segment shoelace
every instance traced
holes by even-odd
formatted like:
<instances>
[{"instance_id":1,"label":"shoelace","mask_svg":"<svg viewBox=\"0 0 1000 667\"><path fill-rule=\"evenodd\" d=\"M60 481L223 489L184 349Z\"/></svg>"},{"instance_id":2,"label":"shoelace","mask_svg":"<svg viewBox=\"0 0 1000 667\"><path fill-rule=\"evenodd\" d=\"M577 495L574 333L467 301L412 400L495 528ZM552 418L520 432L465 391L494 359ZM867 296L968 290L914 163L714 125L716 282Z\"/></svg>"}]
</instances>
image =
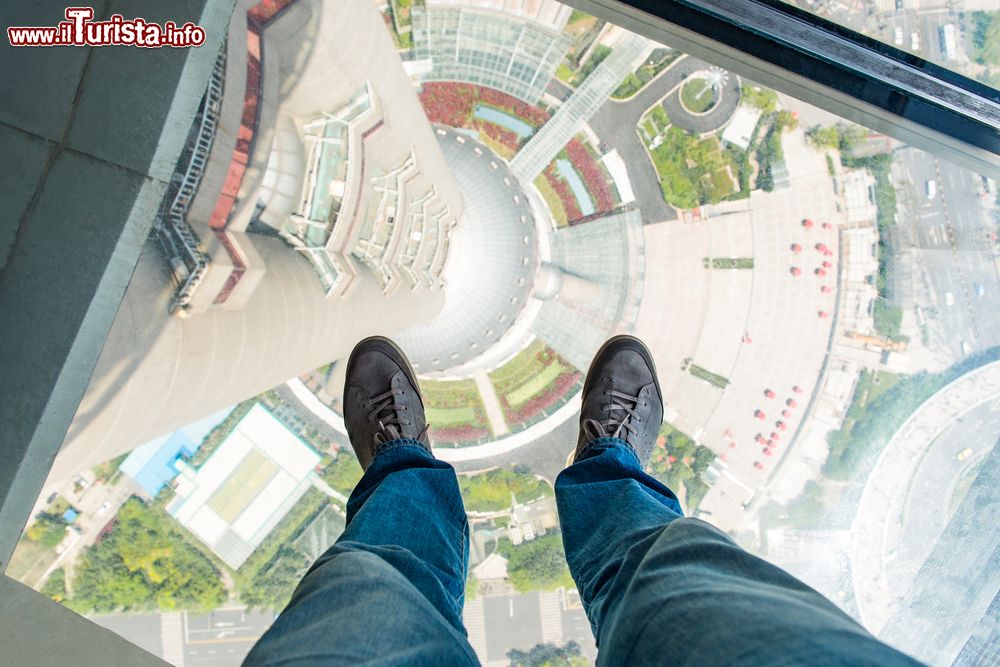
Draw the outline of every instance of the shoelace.
<instances>
[{"instance_id":1,"label":"shoelace","mask_svg":"<svg viewBox=\"0 0 1000 667\"><path fill-rule=\"evenodd\" d=\"M637 417L635 410L640 398L612 389L610 395L611 403L602 407L608 414L608 418L603 421L589 418L584 421L584 426L591 438L604 437L619 438L622 430L633 435L637 435L638 431L631 423L632 418ZM625 412L620 418L615 414L619 411Z\"/></svg>"},{"instance_id":2,"label":"shoelace","mask_svg":"<svg viewBox=\"0 0 1000 667\"><path fill-rule=\"evenodd\" d=\"M412 426L412 422L401 417L401 411L407 410L405 406L396 407L394 396L402 395L402 391L398 389L391 389L386 392L371 399L368 405L376 405L370 415L378 424L378 429L374 434L375 444L379 445L402 437L402 426ZM424 442L428 428L426 424L422 431L416 436L416 440ZM379 415L384 412L389 412L384 418Z\"/></svg>"}]
</instances>

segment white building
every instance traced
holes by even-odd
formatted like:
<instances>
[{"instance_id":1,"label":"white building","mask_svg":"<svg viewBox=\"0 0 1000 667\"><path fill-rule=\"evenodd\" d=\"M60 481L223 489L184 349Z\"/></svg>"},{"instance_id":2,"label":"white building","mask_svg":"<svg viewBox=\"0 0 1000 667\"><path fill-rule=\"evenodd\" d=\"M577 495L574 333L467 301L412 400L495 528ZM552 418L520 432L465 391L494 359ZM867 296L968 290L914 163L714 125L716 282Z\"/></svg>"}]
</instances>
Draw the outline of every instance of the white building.
<instances>
[{"instance_id":1,"label":"white building","mask_svg":"<svg viewBox=\"0 0 1000 667\"><path fill-rule=\"evenodd\" d=\"M197 471L183 464L181 475L176 482L176 496L166 510L230 566L236 570L241 565L310 487L309 475L320 461L320 456L288 430L265 408L257 403Z\"/></svg>"}]
</instances>

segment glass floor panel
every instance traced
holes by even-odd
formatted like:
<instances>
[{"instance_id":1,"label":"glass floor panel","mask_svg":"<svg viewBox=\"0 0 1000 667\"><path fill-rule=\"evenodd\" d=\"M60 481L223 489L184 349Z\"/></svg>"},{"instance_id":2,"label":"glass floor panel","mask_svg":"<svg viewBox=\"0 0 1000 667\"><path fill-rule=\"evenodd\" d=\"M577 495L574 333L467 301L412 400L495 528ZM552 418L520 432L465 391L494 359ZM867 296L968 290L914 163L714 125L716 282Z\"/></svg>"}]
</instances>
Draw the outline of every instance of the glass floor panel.
<instances>
[{"instance_id":1,"label":"glass floor panel","mask_svg":"<svg viewBox=\"0 0 1000 667\"><path fill-rule=\"evenodd\" d=\"M747 548L807 581L883 639L936 665L996 659L998 534L977 523L976 505L996 498L1000 432L1000 286L996 182L551 0L494 4L351 0L349 13L334 16L322 0L238 2L224 63L225 78L241 82L260 67L260 52L277 61L258 86L226 85L218 123L195 122L178 174L202 151L207 171L185 213L187 226L212 263L182 304L174 297L185 276L170 246L150 237L83 402L6 573L178 665L236 665L284 606L300 576L343 530L345 501L361 473L345 435L341 400L347 354L360 338L377 332L399 341L419 374L436 455L457 467L473 531L465 613L471 643L484 664L503 664L533 650L593 660L595 642L566 568L534 566L526 550L562 552L552 484L574 450L583 376L598 345L618 332L638 335L652 349L665 398L665 419L649 471L676 491L687 513L719 526ZM325 249L344 271L329 294L307 258L283 232L307 184L305 125L343 108L367 82L371 103L347 166L338 221ZM231 164L247 162L235 201L225 175Z\"/></svg>"}]
</instances>

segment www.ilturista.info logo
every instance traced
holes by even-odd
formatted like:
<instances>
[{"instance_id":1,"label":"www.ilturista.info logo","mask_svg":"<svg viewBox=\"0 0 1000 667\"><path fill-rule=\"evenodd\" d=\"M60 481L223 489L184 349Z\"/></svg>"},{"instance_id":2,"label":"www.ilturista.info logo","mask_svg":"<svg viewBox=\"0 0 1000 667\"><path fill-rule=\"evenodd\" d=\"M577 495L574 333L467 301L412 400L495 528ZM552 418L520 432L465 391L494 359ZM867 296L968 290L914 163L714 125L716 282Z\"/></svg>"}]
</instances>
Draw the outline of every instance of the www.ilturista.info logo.
<instances>
[{"instance_id":1,"label":"www.ilturista.info logo","mask_svg":"<svg viewBox=\"0 0 1000 667\"><path fill-rule=\"evenodd\" d=\"M92 7L69 7L65 9L65 21L60 21L55 27L7 27L7 33L10 44L15 47L90 46L133 46L145 48L173 47L177 48L196 47L204 44L206 34L203 28L188 21L179 27L174 21L168 21L161 25L141 18L125 19L121 14L113 14L108 21L93 21L94 11Z\"/></svg>"}]
</instances>

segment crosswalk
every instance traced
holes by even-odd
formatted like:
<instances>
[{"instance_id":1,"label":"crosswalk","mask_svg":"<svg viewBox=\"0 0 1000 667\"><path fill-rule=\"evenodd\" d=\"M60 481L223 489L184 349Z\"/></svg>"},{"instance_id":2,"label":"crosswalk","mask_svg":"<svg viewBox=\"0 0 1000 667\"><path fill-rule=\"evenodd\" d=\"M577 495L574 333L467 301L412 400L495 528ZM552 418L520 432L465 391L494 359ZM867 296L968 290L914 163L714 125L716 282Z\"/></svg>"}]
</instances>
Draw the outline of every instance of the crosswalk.
<instances>
[{"instance_id":1,"label":"crosswalk","mask_svg":"<svg viewBox=\"0 0 1000 667\"><path fill-rule=\"evenodd\" d=\"M555 591L539 594L539 600L541 623L542 643L561 643L563 638L562 607L562 591Z\"/></svg>"},{"instance_id":2,"label":"crosswalk","mask_svg":"<svg viewBox=\"0 0 1000 667\"><path fill-rule=\"evenodd\" d=\"M184 667L184 646L183 613L179 612L160 613L162 652L162 658L167 662L176 667Z\"/></svg>"},{"instance_id":3,"label":"crosswalk","mask_svg":"<svg viewBox=\"0 0 1000 667\"><path fill-rule=\"evenodd\" d=\"M467 600L464 607L463 618L470 644L481 662L485 664L487 657L485 611L482 597L471 600Z\"/></svg>"}]
</instances>

